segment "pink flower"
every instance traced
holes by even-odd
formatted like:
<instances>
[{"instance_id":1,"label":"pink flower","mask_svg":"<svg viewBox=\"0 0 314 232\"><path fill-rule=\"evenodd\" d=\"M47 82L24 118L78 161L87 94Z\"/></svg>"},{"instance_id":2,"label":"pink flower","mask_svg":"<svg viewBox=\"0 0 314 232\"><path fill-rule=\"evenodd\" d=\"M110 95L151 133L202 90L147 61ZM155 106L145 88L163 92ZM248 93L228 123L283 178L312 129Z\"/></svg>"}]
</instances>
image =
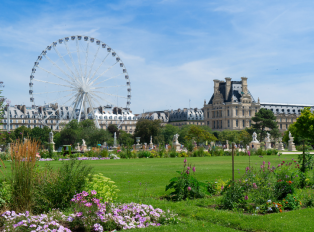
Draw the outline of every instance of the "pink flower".
<instances>
[{"instance_id":1,"label":"pink flower","mask_svg":"<svg viewBox=\"0 0 314 232\"><path fill-rule=\"evenodd\" d=\"M187 167L187 170L190 170L190 167Z\"/></svg>"},{"instance_id":2,"label":"pink flower","mask_svg":"<svg viewBox=\"0 0 314 232\"><path fill-rule=\"evenodd\" d=\"M248 151L248 156L250 156L250 151Z\"/></svg>"},{"instance_id":3,"label":"pink flower","mask_svg":"<svg viewBox=\"0 0 314 232\"><path fill-rule=\"evenodd\" d=\"M86 203L85 206L90 207L92 206L92 203Z\"/></svg>"},{"instance_id":4,"label":"pink flower","mask_svg":"<svg viewBox=\"0 0 314 232\"><path fill-rule=\"evenodd\" d=\"M98 193L94 190L92 190L91 193L92 195L96 195Z\"/></svg>"},{"instance_id":5,"label":"pink flower","mask_svg":"<svg viewBox=\"0 0 314 232\"><path fill-rule=\"evenodd\" d=\"M224 188L223 184L221 187L221 190L225 189Z\"/></svg>"},{"instance_id":6,"label":"pink flower","mask_svg":"<svg viewBox=\"0 0 314 232\"><path fill-rule=\"evenodd\" d=\"M247 195L244 197L246 201L247 199L248 201L248 196Z\"/></svg>"},{"instance_id":7,"label":"pink flower","mask_svg":"<svg viewBox=\"0 0 314 232\"><path fill-rule=\"evenodd\" d=\"M268 166L272 165L270 164L272 163L268 162Z\"/></svg>"},{"instance_id":8,"label":"pink flower","mask_svg":"<svg viewBox=\"0 0 314 232\"><path fill-rule=\"evenodd\" d=\"M185 164L187 160L185 158L184 162Z\"/></svg>"},{"instance_id":9,"label":"pink flower","mask_svg":"<svg viewBox=\"0 0 314 232\"><path fill-rule=\"evenodd\" d=\"M257 187L256 183L253 183L253 188L256 189L257 189Z\"/></svg>"},{"instance_id":10,"label":"pink flower","mask_svg":"<svg viewBox=\"0 0 314 232\"><path fill-rule=\"evenodd\" d=\"M195 165L192 169L195 174Z\"/></svg>"},{"instance_id":11,"label":"pink flower","mask_svg":"<svg viewBox=\"0 0 314 232\"><path fill-rule=\"evenodd\" d=\"M187 190L190 191L191 191L191 187L188 187Z\"/></svg>"},{"instance_id":12,"label":"pink flower","mask_svg":"<svg viewBox=\"0 0 314 232\"><path fill-rule=\"evenodd\" d=\"M188 171L187 169L186 174L189 174L189 170Z\"/></svg>"},{"instance_id":13,"label":"pink flower","mask_svg":"<svg viewBox=\"0 0 314 232\"><path fill-rule=\"evenodd\" d=\"M265 161L263 161L263 165L265 165Z\"/></svg>"},{"instance_id":14,"label":"pink flower","mask_svg":"<svg viewBox=\"0 0 314 232\"><path fill-rule=\"evenodd\" d=\"M89 194L85 191L83 191L82 194L84 196L88 196Z\"/></svg>"},{"instance_id":15,"label":"pink flower","mask_svg":"<svg viewBox=\"0 0 314 232\"><path fill-rule=\"evenodd\" d=\"M78 217L82 216L82 212L79 212L75 215Z\"/></svg>"}]
</instances>

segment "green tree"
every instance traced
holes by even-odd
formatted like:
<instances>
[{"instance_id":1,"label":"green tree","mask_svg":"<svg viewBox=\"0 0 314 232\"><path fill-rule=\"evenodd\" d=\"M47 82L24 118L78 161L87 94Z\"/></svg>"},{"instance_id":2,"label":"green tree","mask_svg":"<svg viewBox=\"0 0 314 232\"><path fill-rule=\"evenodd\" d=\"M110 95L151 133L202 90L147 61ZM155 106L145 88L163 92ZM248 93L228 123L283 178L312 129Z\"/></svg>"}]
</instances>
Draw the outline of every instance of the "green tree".
<instances>
[{"instance_id":1,"label":"green tree","mask_svg":"<svg viewBox=\"0 0 314 232\"><path fill-rule=\"evenodd\" d=\"M132 146L130 145L134 144L134 139L132 135L127 133L127 132L120 130L119 132L119 136L118 138L119 144L123 145Z\"/></svg>"},{"instance_id":2,"label":"green tree","mask_svg":"<svg viewBox=\"0 0 314 232\"><path fill-rule=\"evenodd\" d=\"M49 132L52 130L47 126L42 127L44 128L35 127L30 131L30 135L29 137L38 141L43 145L47 145L49 142Z\"/></svg>"},{"instance_id":3,"label":"green tree","mask_svg":"<svg viewBox=\"0 0 314 232\"><path fill-rule=\"evenodd\" d=\"M179 128L176 126L170 125L172 124L168 124L166 125L162 128L162 129L161 133L163 137L165 143L169 143L168 144L172 142L173 136L179 132Z\"/></svg>"},{"instance_id":4,"label":"green tree","mask_svg":"<svg viewBox=\"0 0 314 232\"><path fill-rule=\"evenodd\" d=\"M237 143L239 143L240 139L240 135L238 131L232 130L224 130L218 133L218 140L222 142L226 142L227 139L230 145L232 142Z\"/></svg>"},{"instance_id":5,"label":"green tree","mask_svg":"<svg viewBox=\"0 0 314 232\"><path fill-rule=\"evenodd\" d=\"M297 119L297 120L294 125L295 129L296 127L295 134L303 143L303 152L302 156L299 156L299 161L300 161L302 165L300 170L305 173L308 168L312 168L308 165L308 161L311 157L307 157L305 153L305 145L306 141L311 140L314 138L314 113L311 112L311 108L309 107L305 107L302 111L301 109L301 114Z\"/></svg>"},{"instance_id":6,"label":"green tree","mask_svg":"<svg viewBox=\"0 0 314 232\"><path fill-rule=\"evenodd\" d=\"M119 130L117 126L112 124L108 126L107 130L108 130L113 136L116 131L116 135L118 138L119 134Z\"/></svg>"},{"instance_id":7,"label":"green tree","mask_svg":"<svg viewBox=\"0 0 314 232\"><path fill-rule=\"evenodd\" d=\"M28 138L31 136L31 131L33 131L29 128L25 126L20 126L22 127L19 127L14 130L15 138L19 139Z\"/></svg>"},{"instance_id":8,"label":"green tree","mask_svg":"<svg viewBox=\"0 0 314 232\"><path fill-rule=\"evenodd\" d=\"M215 136L199 126L195 125L192 125L189 129L187 134L185 138L185 139L189 141L193 140L198 144L199 144L206 141L216 141L217 139Z\"/></svg>"},{"instance_id":9,"label":"green tree","mask_svg":"<svg viewBox=\"0 0 314 232\"><path fill-rule=\"evenodd\" d=\"M243 130L239 133L239 138L241 142L242 140L242 145L244 145L244 146L249 144L252 140L252 138L249 132L245 129Z\"/></svg>"},{"instance_id":10,"label":"green tree","mask_svg":"<svg viewBox=\"0 0 314 232\"><path fill-rule=\"evenodd\" d=\"M266 136L266 133L269 132L273 138L277 138L280 134L279 133L278 124L277 126L276 118L274 114L271 110L267 110L267 109L262 108L254 115L256 116L252 117L252 122L253 120L254 124L252 124L252 128L248 129L251 135L255 131L257 134L259 141L263 141Z\"/></svg>"},{"instance_id":11,"label":"green tree","mask_svg":"<svg viewBox=\"0 0 314 232\"><path fill-rule=\"evenodd\" d=\"M134 137L141 137L141 142L144 143L149 143L150 141L150 136L153 136L154 143L162 142L160 141L161 129L161 121L159 120L155 120L141 119L137 122L134 134Z\"/></svg>"}]
</instances>

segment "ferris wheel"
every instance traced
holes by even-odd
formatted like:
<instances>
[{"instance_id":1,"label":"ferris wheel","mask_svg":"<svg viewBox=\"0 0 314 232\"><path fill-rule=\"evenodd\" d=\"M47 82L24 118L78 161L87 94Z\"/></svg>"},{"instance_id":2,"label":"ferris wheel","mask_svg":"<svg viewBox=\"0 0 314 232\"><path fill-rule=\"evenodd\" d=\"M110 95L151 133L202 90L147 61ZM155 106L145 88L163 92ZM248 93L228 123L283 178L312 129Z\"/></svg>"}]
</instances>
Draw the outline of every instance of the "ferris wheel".
<instances>
[{"instance_id":1,"label":"ferris wheel","mask_svg":"<svg viewBox=\"0 0 314 232\"><path fill-rule=\"evenodd\" d=\"M124 108L127 113L130 109L131 99L131 85L127 69L118 54L109 46L101 41L91 37L78 35L62 38L48 46L41 53L34 64L30 77L29 89L30 99L33 108L36 108L35 100L38 105L45 105L54 104L56 114L50 114L42 117L42 122L44 125L48 118L55 118L59 120L66 119L70 120L75 119L79 121L84 119L91 118L95 120L95 124L99 129L99 124L95 114L97 107L107 105L107 106Z\"/></svg>"}]
</instances>

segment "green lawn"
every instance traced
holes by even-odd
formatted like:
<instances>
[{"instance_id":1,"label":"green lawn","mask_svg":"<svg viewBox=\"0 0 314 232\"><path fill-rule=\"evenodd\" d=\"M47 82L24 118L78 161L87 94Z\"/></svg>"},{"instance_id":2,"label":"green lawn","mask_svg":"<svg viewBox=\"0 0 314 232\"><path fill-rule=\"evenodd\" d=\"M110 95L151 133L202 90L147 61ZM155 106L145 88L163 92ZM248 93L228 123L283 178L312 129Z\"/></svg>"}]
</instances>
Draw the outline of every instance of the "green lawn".
<instances>
[{"instance_id":1,"label":"green lawn","mask_svg":"<svg viewBox=\"0 0 314 232\"><path fill-rule=\"evenodd\" d=\"M314 231L314 209L305 209L275 214L271 214L263 216L256 216L220 210L216 210L208 207L217 201L217 197L203 199L183 201L175 203L160 199L161 195L165 195L165 187L169 180L176 175L175 171L182 170L184 158L169 158L165 159L142 159L120 160L83 161L93 166L95 173L101 173L115 181L120 190L119 195L118 202L135 202L149 204L166 210L171 209L181 217L181 224L142 229L139 231L238 231ZM187 162L196 166L196 178L201 181L220 179L227 180L231 178L231 157L204 157L200 158L187 158ZM251 157L251 164L260 166L263 161L270 161L274 166L283 160L297 159L297 155L291 154L279 157L275 156L265 156L261 158L255 156ZM235 159L235 178L241 177L248 163L248 157L237 156ZM48 163L55 167L59 166L62 162L56 161L51 162L37 162L41 166ZM10 163L6 162L8 172Z\"/></svg>"}]
</instances>

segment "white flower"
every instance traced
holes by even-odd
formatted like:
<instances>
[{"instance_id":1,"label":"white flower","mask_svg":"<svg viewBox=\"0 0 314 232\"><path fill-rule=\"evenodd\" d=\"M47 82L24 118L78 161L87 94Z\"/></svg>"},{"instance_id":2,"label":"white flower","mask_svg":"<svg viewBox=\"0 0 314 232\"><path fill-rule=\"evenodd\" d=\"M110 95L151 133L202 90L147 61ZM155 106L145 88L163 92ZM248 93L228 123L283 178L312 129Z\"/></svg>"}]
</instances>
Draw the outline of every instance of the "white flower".
<instances>
[{"instance_id":1,"label":"white flower","mask_svg":"<svg viewBox=\"0 0 314 232\"><path fill-rule=\"evenodd\" d=\"M266 201L269 203L271 203L271 200Z\"/></svg>"}]
</instances>

